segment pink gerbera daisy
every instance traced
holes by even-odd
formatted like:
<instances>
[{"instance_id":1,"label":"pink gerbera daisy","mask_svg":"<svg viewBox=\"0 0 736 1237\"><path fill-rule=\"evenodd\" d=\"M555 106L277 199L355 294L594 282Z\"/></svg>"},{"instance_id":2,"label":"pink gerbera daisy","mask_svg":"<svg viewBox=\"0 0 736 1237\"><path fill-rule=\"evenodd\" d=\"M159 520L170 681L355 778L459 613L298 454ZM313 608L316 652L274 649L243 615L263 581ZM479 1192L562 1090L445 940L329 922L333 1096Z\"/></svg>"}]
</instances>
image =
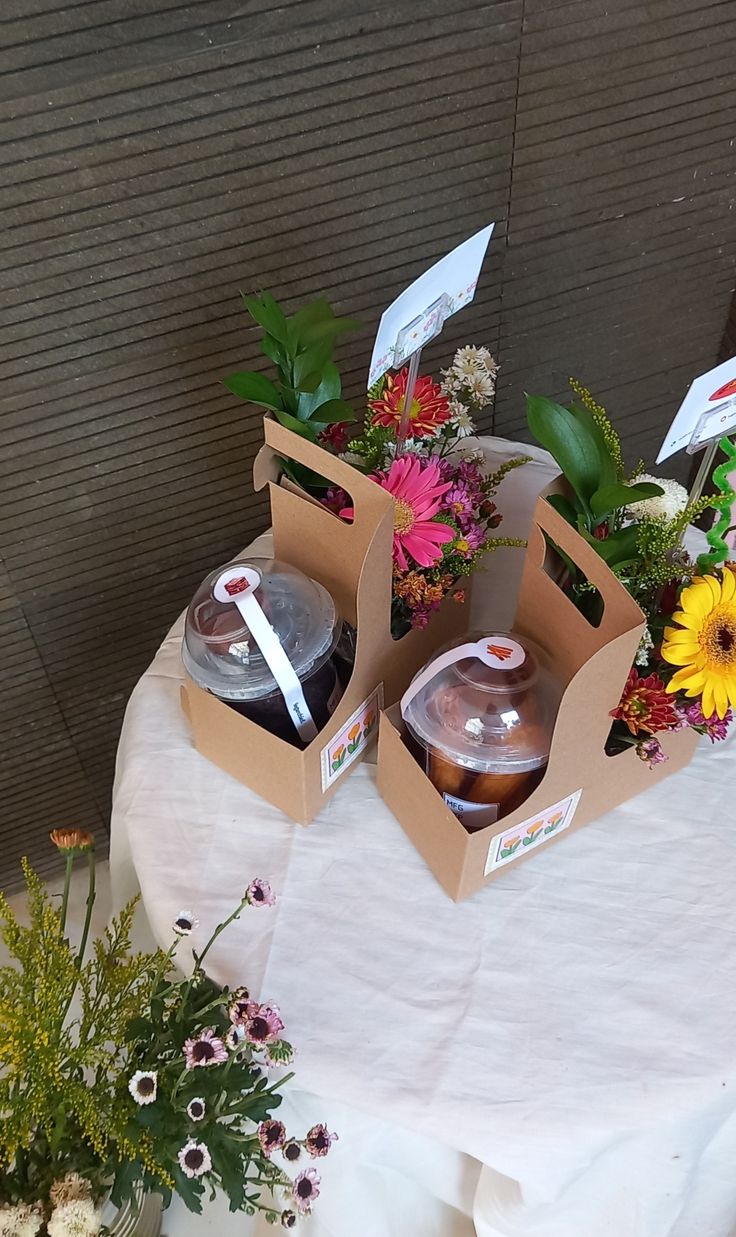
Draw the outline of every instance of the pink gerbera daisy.
<instances>
[{"instance_id":1,"label":"pink gerbera daisy","mask_svg":"<svg viewBox=\"0 0 736 1237\"><path fill-rule=\"evenodd\" d=\"M379 474L371 478L394 497L394 523L393 558L400 570L409 571L408 554L419 567L430 567L436 565L442 557L442 545L452 541L456 534L448 525L433 519L439 510L442 497L451 487L452 483L442 481L439 466L434 462L424 462L414 456L403 456L394 460L387 474ZM340 512L341 517L352 518L354 512L349 508Z\"/></svg>"}]
</instances>

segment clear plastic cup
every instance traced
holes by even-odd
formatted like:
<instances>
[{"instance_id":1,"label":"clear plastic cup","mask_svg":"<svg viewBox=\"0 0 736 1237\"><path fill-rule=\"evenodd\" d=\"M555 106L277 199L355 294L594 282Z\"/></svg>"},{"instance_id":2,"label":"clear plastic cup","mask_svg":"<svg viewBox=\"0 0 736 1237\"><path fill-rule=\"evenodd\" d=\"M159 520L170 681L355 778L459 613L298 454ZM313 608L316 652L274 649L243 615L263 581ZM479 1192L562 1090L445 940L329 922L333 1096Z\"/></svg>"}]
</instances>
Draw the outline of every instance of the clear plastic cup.
<instances>
[{"instance_id":1,"label":"clear plastic cup","mask_svg":"<svg viewBox=\"0 0 736 1237\"><path fill-rule=\"evenodd\" d=\"M409 748L445 801L470 833L487 826L519 807L542 780L548 761L553 727L559 705L560 688L545 668L543 654L531 641L514 634L494 632L469 634L440 652L427 669L437 662L437 673L430 676L403 711ZM514 649L508 665L489 665L472 655L445 665L445 655L454 647L475 643Z\"/></svg>"},{"instance_id":2,"label":"clear plastic cup","mask_svg":"<svg viewBox=\"0 0 736 1237\"><path fill-rule=\"evenodd\" d=\"M195 683L265 729L292 744L304 747L278 684L236 605L219 601L214 596L214 586L224 570L222 566L207 576L195 593L187 613L181 653L186 670ZM254 594L274 630L301 683L304 696L318 731L327 724L342 694L333 655L342 627L332 597L322 586L298 570L278 560L254 557L235 560L226 566L256 570L262 578Z\"/></svg>"}]
</instances>

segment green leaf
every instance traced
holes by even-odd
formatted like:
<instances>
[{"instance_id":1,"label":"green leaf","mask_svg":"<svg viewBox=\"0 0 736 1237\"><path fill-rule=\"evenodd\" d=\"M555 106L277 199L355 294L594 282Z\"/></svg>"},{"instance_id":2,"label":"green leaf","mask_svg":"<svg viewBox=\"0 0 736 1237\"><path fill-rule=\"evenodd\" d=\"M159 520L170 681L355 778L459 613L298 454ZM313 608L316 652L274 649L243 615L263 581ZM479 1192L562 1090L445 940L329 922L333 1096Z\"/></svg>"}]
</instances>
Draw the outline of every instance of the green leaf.
<instances>
[{"instance_id":1,"label":"green leaf","mask_svg":"<svg viewBox=\"0 0 736 1237\"><path fill-rule=\"evenodd\" d=\"M580 529L580 533L584 538L597 552L609 566L613 567L617 564L636 556L637 542L638 535L636 526L628 526L603 539L594 538L586 529Z\"/></svg>"},{"instance_id":2,"label":"green leaf","mask_svg":"<svg viewBox=\"0 0 736 1237\"><path fill-rule=\"evenodd\" d=\"M275 338L265 333L261 345L263 353L270 359L281 369L285 369L286 363L286 356L284 350Z\"/></svg>"},{"instance_id":3,"label":"green leaf","mask_svg":"<svg viewBox=\"0 0 736 1237\"><path fill-rule=\"evenodd\" d=\"M298 352L302 346L307 348L309 341L303 339L304 332L315 325L335 320L334 312L325 298L318 298L302 307L288 319L288 335L290 346L293 352Z\"/></svg>"},{"instance_id":4,"label":"green leaf","mask_svg":"<svg viewBox=\"0 0 736 1237\"><path fill-rule=\"evenodd\" d=\"M302 421L283 410L276 410L276 415L277 419L282 425L303 437L307 438L311 441L315 441L318 430L309 422Z\"/></svg>"},{"instance_id":5,"label":"green leaf","mask_svg":"<svg viewBox=\"0 0 736 1237\"><path fill-rule=\"evenodd\" d=\"M568 523L577 528L578 517L578 513L573 505L565 496L558 494L551 494L546 497L548 502Z\"/></svg>"},{"instance_id":6,"label":"green leaf","mask_svg":"<svg viewBox=\"0 0 736 1237\"><path fill-rule=\"evenodd\" d=\"M281 343L285 345L288 341L287 320L276 302L269 294L264 292L260 299L243 294L243 300L248 311L251 315L267 332Z\"/></svg>"},{"instance_id":7,"label":"green leaf","mask_svg":"<svg viewBox=\"0 0 736 1237\"><path fill-rule=\"evenodd\" d=\"M643 482L633 486L617 482L610 485L604 485L591 496L590 505L591 510L599 519L612 512L628 506L632 503L649 498L661 496L663 492L661 487L653 483Z\"/></svg>"},{"instance_id":8,"label":"green leaf","mask_svg":"<svg viewBox=\"0 0 736 1237\"><path fill-rule=\"evenodd\" d=\"M327 361L323 367L322 381L314 393L303 393L299 395L297 416L305 421L311 417L315 409L329 400L339 398L341 394L341 381L339 371L332 361Z\"/></svg>"},{"instance_id":9,"label":"green leaf","mask_svg":"<svg viewBox=\"0 0 736 1237\"><path fill-rule=\"evenodd\" d=\"M350 404L342 399L333 399L321 404L315 409L310 420L313 424L319 424L323 425L336 423L351 422L356 420L355 414Z\"/></svg>"},{"instance_id":10,"label":"green leaf","mask_svg":"<svg viewBox=\"0 0 736 1237\"><path fill-rule=\"evenodd\" d=\"M527 394L527 415L530 431L540 444L551 453L587 511L590 498L600 486L601 462L598 444L593 435L585 432L586 428L570 410L546 398Z\"/></svg>"},{"instance_id":11,"label":"green leaf","mask_svg":"<svg viewBox=\"0 0 736 1237\"><path fill-rule=\"evenodd\" d=\"M314 489L327 490L333 483L298 462L281 457L281 462L284 472L293 482L309 492Z\"/></svg>"},{"instance_id":12,"label":"green leaf","mask_svg":"<svg viewBox=\"0 0 736 1237\"><path fill-rule=\"evenodd\" d=\"M617 466L607 445L601 429L588 409L582 405L574 402L568 405L568 409L597 450L600 468L598 488L615 483L619 480Z\"/></svg>"},{"instance_id":13,"label":"green leaf","mask_svg":"<svg viewBox=\"0 0 736 1237\"><path fill-rule=\"evenodd\" d=\"M293 370L294 381L298 390L314 392L322 380L324 369L330 359L330 348L323 343L313 346L300 353L294 361ZM305 379L316 374L316 379L310 387L305 386Z\"/></svg>"},{"instance_id":14,"label":"green leaf","mask_svg":"<svg viewBox=\"0 0 736 1237\"><path fill-rule=\"evenodd\" d=\"M322 340L328 339L333 341L339 333L352 330L358 329L363 325L359 321L346 318L333 318L320 322L316 322L306 327L302 333L301 341L304 346L308 346Z\"/></svg>"},{"instance_id":15,"label":"green leaf","mask_svg":"<svg viewBox=\"0 0 736 1237\"><path fill-rule=\"evenodd\" d=\"M275 385L262 374L247 371L232 374L222 379L223 384L238 397L276 411L282 409L282 399Z\"/></svg>"}]
</instances>

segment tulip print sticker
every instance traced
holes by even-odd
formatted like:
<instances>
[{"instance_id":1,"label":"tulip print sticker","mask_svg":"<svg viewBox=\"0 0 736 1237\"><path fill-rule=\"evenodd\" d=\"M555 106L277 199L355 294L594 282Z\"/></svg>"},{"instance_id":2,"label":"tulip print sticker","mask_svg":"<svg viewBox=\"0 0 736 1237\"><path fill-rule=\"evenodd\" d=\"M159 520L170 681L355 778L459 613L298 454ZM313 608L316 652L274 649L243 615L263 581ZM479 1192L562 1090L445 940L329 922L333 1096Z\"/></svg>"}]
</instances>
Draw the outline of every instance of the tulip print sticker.
<instances>
[{"instance_id":1,"label":"tulip print sticker","mask_svg":"<svg viewBox=\"0 0 736 1237\"><path fill-rule=\"evenodd\" d=\"M357 708L338 733L322 751L321 758L322 790L326 791L355 761L364 754L376 736L379 713L383 705L383 683L379 685L372 694Z\"/></svg>"},{"instance_id":2,"label":"tulip print sticker","mask_svg":"<svg viewBox=\"0 0 736 1237\"><path fill-rule=\"evenodd\" d=\"M680 450L686 450L692 454L710 442L730 433L736 426L736 356L694 379L670 427L656 460L658 464Z\"/></svg>"},{"instance_id":3,"label":"tulip print sticker","mask_svg":"<svg viewBox=\"0 0 736 1237\"><path fill-rule=\"evenodd\" d=\"M566 829L571 823L583 790L579 789L570 795L492 839L485 868L486 875L534 849Z\"/></svg>"}]
</instances>

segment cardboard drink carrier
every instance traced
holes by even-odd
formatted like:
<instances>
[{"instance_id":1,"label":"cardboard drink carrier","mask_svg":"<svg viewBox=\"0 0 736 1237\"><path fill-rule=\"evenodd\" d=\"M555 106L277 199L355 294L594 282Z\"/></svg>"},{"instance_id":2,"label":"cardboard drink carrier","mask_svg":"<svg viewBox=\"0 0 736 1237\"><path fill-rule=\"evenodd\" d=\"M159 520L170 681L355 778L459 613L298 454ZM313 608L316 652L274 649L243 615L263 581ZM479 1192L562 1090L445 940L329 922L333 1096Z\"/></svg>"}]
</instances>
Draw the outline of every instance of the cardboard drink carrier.
<instances>
[{"instance_id":1,"label":"cardboard drink carrier","mask_svg":"<svg viewBox=\"0 0 736 1237\"><path fill-rule=\"evenodd\" d=\"M447 893L458 902L497 878L506 866L528 857L540 847L564 837L689 764L697 744L697 736L690 728L667 734L662 741L669 760L650 769L631 748L611 757L604 752L611 725L610 711L617 706L645 628L643 612L604 561L542 496L537 500L525 558L514 631L536 643L547 656L550 669L563 689L546 770L540 783L520 806L494 823L469 834L411 754L405 742L406 731L398 704L381 714L377 781L380 793ZM548 547L545 535L580 569L604 603L599 626L590 624L556 582L552 564L560 561Z\"/></svg>"},{"instance_id":2,"label":"cardboard drink carrier","mask_svg":"<svg viewBox=\"0 0 736 1237\"><path fill-rule=\"evenodd\" d=\"M270 733L188 679L181 688L181 706L191 725L195 747L203 755L299 823L309 824L334 792L344 774L365 755L377 733L380 707L398 700L417 670L430 658L436 648L458 636L466 625L465 608L448 596L425 629L414 629L397 641L390 635L394 502L390 494L348 464L270 418L264 418L265 443L254 463L254 488L269 487L275 558L297 568L330 592L341 618L358 629L355 660L351 677L328 724L304 750ZM353 523L342 520L282 476L282 456L297 461L348 492L354 504Z\"/></svg>"}]
</instances>

